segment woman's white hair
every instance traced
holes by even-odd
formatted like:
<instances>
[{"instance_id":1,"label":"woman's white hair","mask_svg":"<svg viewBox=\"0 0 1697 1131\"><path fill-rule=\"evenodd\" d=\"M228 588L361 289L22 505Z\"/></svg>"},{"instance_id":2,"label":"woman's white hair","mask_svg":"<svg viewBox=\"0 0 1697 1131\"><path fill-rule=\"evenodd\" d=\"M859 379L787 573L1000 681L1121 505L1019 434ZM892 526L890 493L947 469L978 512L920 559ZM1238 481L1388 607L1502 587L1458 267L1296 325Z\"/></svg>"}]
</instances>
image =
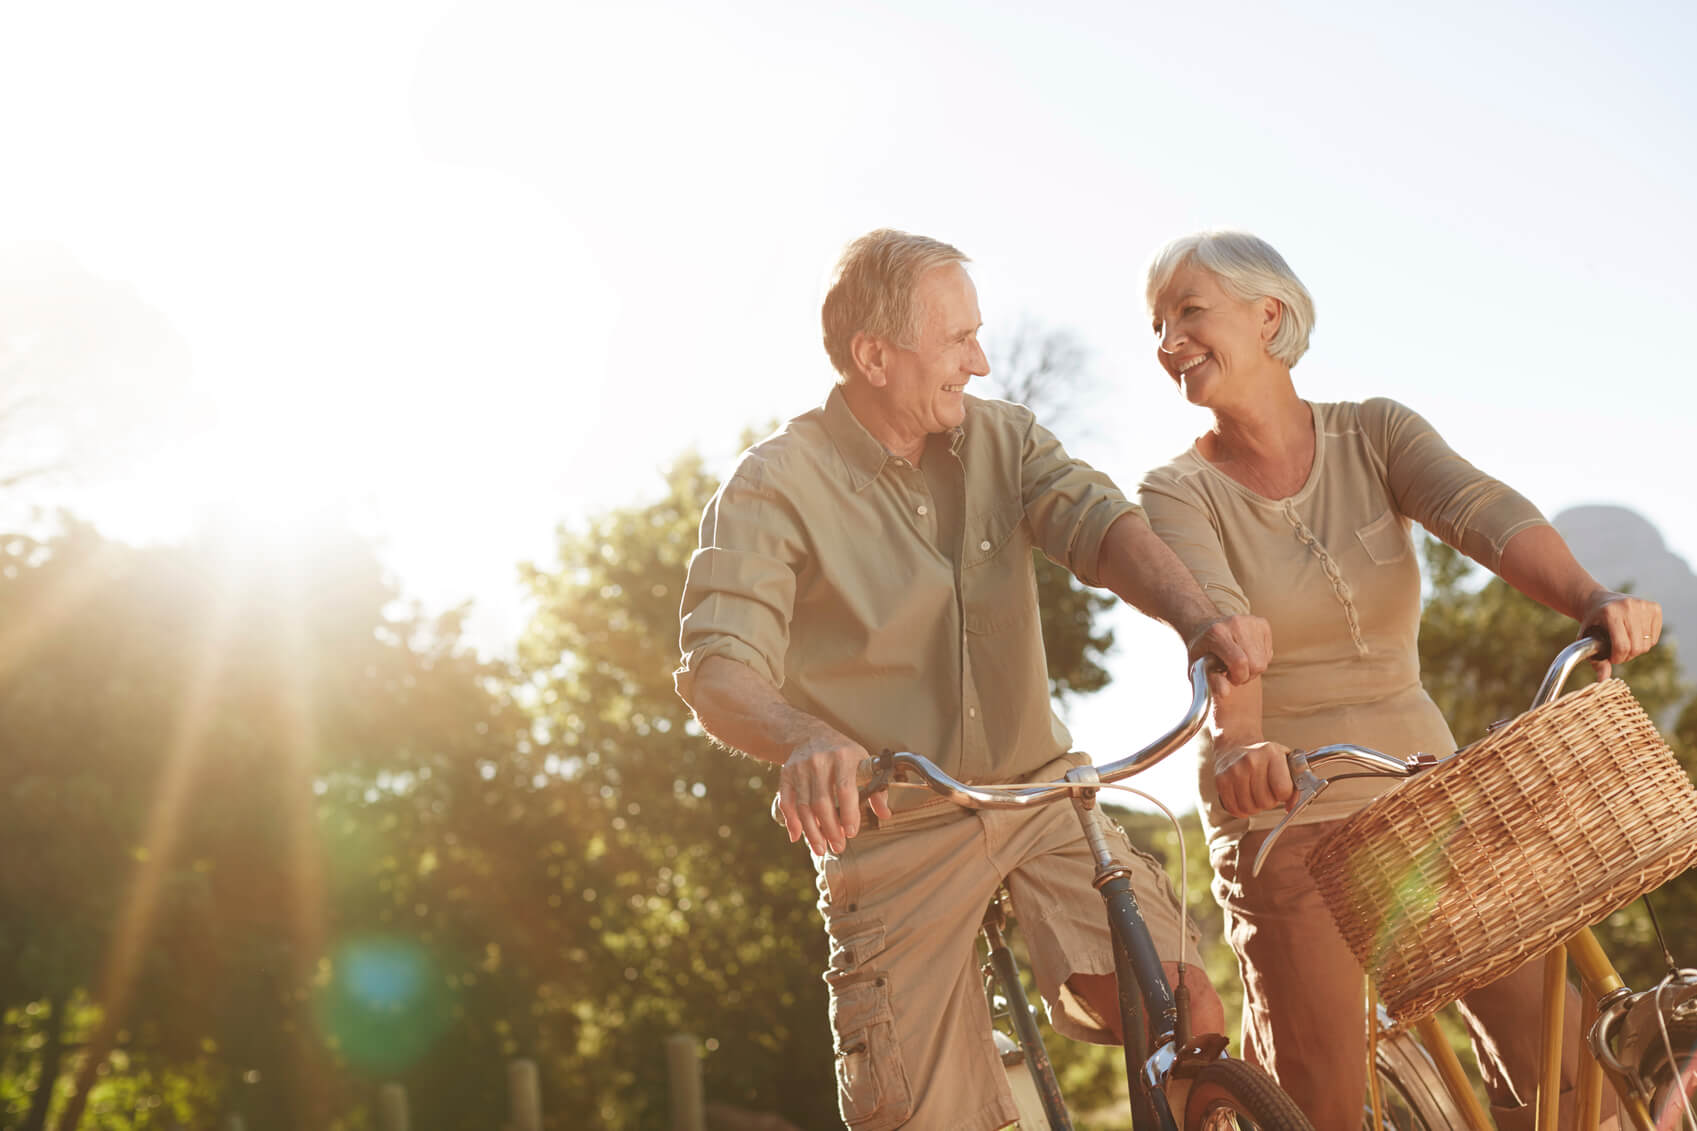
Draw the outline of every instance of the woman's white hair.
<instances>
[{"instance_id":1,"label":"woman's white hair","mask_svg":"<svg viewBox=\"0 0 1697 1131\"><path fill-rule=\"evenodd\" d=\"M1182 237L1166 245L1153 259L1148 270L1146 300L1152 313L1158 297L1181 267L1191 261L1213 273L1227 292L1245 303L1268 297L1278 300L1283 308L1279 327L1267 347L1270 357L1293 367L1307 350L1316 315L1311 295L1283 258L1269 243L1250 233L1230 230L1209 230Z\"/></svg>"}]
</instances>

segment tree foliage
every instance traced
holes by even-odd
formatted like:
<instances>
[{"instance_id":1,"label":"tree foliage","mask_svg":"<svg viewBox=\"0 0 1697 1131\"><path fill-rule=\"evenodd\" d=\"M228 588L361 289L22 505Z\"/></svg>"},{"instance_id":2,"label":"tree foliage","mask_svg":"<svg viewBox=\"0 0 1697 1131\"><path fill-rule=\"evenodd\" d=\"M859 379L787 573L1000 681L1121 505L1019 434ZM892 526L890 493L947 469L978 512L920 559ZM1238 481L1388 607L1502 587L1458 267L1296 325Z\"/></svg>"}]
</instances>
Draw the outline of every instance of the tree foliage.
<instances>
[{"instance_id":1,"label":"tree foliage","mask_svg":"<svg viewBox=\"0 0 1697 1131\"><path fill-rule=\"evenodd\" d=\"M209 1125L224 1111L241 1111L249 1128L331 1125L330 1112L358 1111L362 1074L326 1003L347 983L336 947L354 931L389 931L433 948L429 919L395 878L417 870L418 841L403 842L398 799L416 810L445 788L461 789L473 747L489 758L512 747L485 669L458 647L456 617L436 622L399 612L370 547L343 532L267 545L215 532L186 547L132 550L75 525L43 541L15 535L0 541L0 750L0 1013L0 1052L12 1083L4 1121L13 1126L75 1125L85 1102L91 1115L129 1111L130 1126ZM393 998L359 1003L367 1015L409 1006Z\"/></svg>"}]
</instances>

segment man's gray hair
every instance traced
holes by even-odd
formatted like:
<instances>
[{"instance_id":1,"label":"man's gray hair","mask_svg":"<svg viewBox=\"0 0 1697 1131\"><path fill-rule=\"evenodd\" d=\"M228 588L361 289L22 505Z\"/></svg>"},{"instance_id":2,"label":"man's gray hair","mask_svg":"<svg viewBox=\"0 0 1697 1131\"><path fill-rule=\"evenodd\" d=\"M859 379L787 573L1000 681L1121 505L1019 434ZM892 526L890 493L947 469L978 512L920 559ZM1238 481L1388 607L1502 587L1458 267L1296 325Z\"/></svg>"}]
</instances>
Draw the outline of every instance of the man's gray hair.
<instances>
[{"instance_id":1,"label":"man's gray hair","mask_svg":"<svg viewBox=\"0 0 1697 1131\"><path fill-rule=\"evenodd\" d=\"M1148 270L1146 301L1152 313L1158 297L1181 267L1189 261L1212 272L1227 292L1245 303L1270 296L1280 302L1283 308L1280 325L1267 347L1270 357L1293 367L1307 350L1316 315L1311 294L1272 245L1250 233L1228 230L1209 230L1173 240L1156 255Z\"/></svg>"},{"instance_id":2,"label":"man's gray hair","mask_svg":"<svg viewBox=\"0 0 1697 1131\"><path fill-rule=\"evenodd\" d=\"M862 332L910 350L916 346L920 313L913 297L919 279L934 267L970 261L956 248L940 241L891 229L877 229L858 238L847 246L838 262L821 310L824 345L831 361L841 375L840 384L857 373L851 346L856 334Z\"/></svg>"}]
</instances>

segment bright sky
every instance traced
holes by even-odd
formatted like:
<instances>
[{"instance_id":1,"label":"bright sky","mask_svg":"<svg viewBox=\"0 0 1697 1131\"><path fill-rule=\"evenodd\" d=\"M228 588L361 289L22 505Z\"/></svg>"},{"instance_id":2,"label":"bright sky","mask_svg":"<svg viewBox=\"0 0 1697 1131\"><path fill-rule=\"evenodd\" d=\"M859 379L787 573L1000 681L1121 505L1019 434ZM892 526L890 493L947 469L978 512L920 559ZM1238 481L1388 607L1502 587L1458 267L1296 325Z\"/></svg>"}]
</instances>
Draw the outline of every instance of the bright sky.
<instances>
[{"instance_id":1,"label":"bright sky","mask_svg":"<svg viewBox=\"0 0 1697 1131\"><path fill-rule=\"evenodd\" d=\"M119 537L171 538L203 507L234 496L281 524L323 497L343 498L383 541L404 588L436 605L476 598L481 639L499 647L522 627L513 563L549 557L555 523L654 496L660 468L691 444L727 465L740 429L818 403L832 380L816 330L824 274L844 241L874 226L898 226L948 239L972 256L990 339L1025 317L1073 331L1092 351L1090 403L1063 439L1129 486L1206 427L1156 370L1141 297L1141 270L1157 244L1203 226L1245 226L1276 244L1316 295L1319 328L1295 379L1313 400L1389 395L1420 409L1460 451L1554 512L1578 502L1624 502L1652 519L1678 554L1697 562L1697 522L1690 501L1697 279L1697 88L1689 67L1697 8L1666 2L1159 4L627 2L50 3L0 8L0 360L77 390L77 373L29 353L42 311L5 302L5 285L46 269L128 303L181 349L181 365L138 364L170 411L146 467L67 496ZM1183 694L1177 646L1127 620L1117 686L1074 713L1079 745L1112 757L1162 728ZM116 415L124 401L82 391L79 413ZM1166 796L1186 796L1185 771L1155 777Z\"/></svg>"}]
</instances>

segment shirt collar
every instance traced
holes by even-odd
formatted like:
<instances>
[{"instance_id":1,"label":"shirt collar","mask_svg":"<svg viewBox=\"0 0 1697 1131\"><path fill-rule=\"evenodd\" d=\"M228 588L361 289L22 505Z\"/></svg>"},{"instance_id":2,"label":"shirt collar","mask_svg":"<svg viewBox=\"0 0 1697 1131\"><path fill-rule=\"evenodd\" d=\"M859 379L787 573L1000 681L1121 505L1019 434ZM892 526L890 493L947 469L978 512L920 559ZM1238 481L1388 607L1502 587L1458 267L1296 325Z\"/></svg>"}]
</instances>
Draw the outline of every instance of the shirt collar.
<instances>
[{"instance_id":1,"label":"shirt collar","mask_svg":"<svg viewBox=\"0 0 1697 1131\"><path fill-rule=\"evenodd\" d=\"M875 480L886 464L896 458L865 427L852 412L840 386L834 386L823 407L824 426L849 470L854 490L858 492ZM955 427L947 435L949 451L957 456L964 438L964 427Z\"/></svg>"}]
</instances>

